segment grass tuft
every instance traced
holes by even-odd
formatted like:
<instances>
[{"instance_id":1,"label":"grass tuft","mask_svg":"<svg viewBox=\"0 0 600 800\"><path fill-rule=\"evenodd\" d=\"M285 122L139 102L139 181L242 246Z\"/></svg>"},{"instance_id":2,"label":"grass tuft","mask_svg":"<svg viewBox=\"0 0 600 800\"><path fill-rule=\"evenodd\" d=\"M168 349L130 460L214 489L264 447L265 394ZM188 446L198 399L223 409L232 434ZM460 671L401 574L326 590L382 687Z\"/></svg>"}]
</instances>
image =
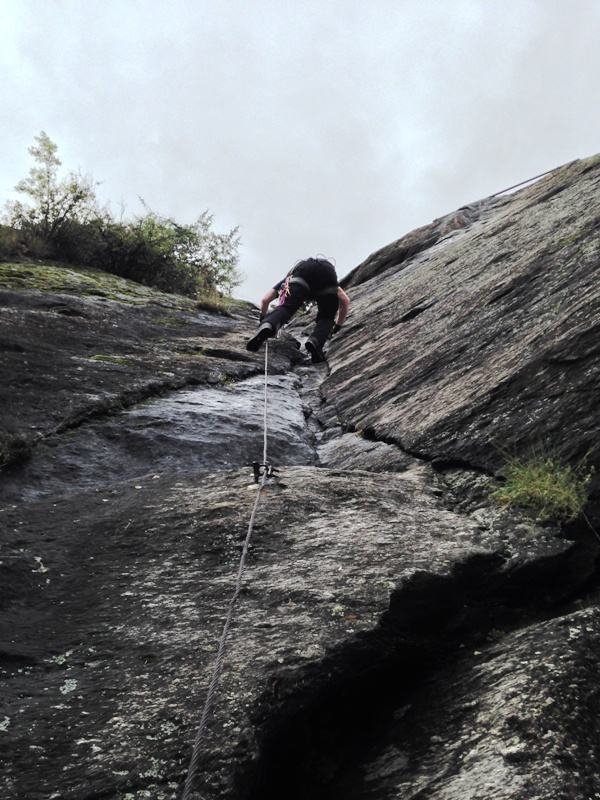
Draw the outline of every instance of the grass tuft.
<instances>
[{"instance_id":1,"label":"grass tuft","mask_svg":"<svg viewBox=\"0 0 600 800\"><path fill-rule=\"evenodd\" d=\"M588 486L594 470L586 467L585 458L574 467L564 463L557 453L540 452L523 459L505 454L507 464L503 471L504 483L492 491L491 499L501 505L521 508L528 512L537 520L543 522L567 522L575 519L582 514L588 497Z\"/></svg>"}]
</instances>

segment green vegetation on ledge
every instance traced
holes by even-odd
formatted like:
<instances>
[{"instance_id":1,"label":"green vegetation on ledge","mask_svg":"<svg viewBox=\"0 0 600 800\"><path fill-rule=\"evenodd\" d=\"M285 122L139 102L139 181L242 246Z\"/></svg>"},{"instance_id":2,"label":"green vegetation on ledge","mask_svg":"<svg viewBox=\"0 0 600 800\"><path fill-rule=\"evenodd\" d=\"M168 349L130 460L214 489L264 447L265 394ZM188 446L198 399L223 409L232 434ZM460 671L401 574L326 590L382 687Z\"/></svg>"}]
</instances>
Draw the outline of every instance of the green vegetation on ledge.
<instances>
[{"instance_id":1,"label":"green vegetation on ledge","mask_svg":"<svg viewBox=\"0 0 600 800\"><path fill-rule=\"evenodd\" d=\"M28 263L0 262L0 287L11 290L36 290L41 292L75 294L82 297L91 296L133 305L158 304L164 303L165 307L189 311L194 308L225 316L231 316L231 308L252 306L245 301L235 300L230 297L224 297L215 292L193 302L186 298L141 285L134 281L112 275L98 269L53 263ZM185 321L173 318L174 324L184 325Z\"/></svg>"},{"instance_id":2,"label":"green vegetation on ledge","mask_svg":"<svg viewBox=\"0 0 600 800\"><path fill-rule=\"evenodd\" d=\"M230 297L234 288L242 282L242 276L238 269L240 240L237 227L225 234L213 231L213 216L206 210L191 224L182 224L152 211L144 204L145 213L129 221L114 217L108 206L100 207L95 192L96 182L90 176L71 172L59 179L58 170L61 163L57 156L57 145L42 131L29 151L35 162L28 175L15 186L15 190L27 199L6 202L0 232L0 261L25 262L51 260L70 265L81 265L102 270L156 289L214 303L216 298Z\"/></svg>"},{"instance_id":3,"label":"green vegetation on ledge","mask_svg":"<svg viewBox=\"0 0 600 800\"><path fill-rule=\"evenodd\" d=\"M541 451L523 459L507 455L507 465L504 470L504 483L492 492L491 498L501 505L518 507L528 512L536 519L542 522L552 521L561 522L571 521L582 515L588 496L588 486L594 469L586 469L585 460L574 467L565 464L557 453Z\"/></svg>"}]
</instances>

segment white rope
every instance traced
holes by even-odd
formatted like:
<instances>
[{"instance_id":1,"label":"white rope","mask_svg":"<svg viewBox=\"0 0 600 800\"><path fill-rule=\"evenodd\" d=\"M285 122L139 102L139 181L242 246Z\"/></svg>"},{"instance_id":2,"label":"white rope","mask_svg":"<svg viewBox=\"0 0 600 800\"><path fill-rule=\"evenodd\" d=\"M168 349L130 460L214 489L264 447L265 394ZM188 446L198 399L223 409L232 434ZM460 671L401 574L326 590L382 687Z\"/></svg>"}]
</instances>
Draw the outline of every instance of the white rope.
<instances>
[{"instance_id":1,"label":"white rope","mask_svg":"<svg viewBox=\"0 0 600 800\"><path fill-rule=\"evenodd\" d=\"M489 197L495 197L499 195L510 191L514 189L539 179L555 171L556 168L549 170L517 184L515 184L507 188L493 194Z\"/></svg>"},{"instance_id":2,"label":"white rope","mask_svg":"<svg viewBox=\"0 0 600 800\"><path fill-rule=\"evenodd\" d=\"M267 411L268 389L268 343L265 348L264 401L264 435L263 458L263 474L258 488L245 539L240 559L234 592L229 603L225 621L222 631L212 676L207 693L201 718L195 741L184 789L182 800L189 800L195 780L201 755L201 749L206 726L212 710L219 680L223 669L228 634L233 617L234 608L241 591L243 575L253 529L254 521L257 511L261 494L268 476L267 463Z\"/></svg>"},{"instance_id":3,"label":"white rope","mask_svg":"<svg viewBox=\"0 0 600 800\"><path fill-rule=\"evenodd\" d=\"M268 338L265 342L265 360L264 383L264 412L263 429L264 433L263 454L263 465L266 472L267 458L267 423L268 401Z\"/></svg>"}]
</instances>

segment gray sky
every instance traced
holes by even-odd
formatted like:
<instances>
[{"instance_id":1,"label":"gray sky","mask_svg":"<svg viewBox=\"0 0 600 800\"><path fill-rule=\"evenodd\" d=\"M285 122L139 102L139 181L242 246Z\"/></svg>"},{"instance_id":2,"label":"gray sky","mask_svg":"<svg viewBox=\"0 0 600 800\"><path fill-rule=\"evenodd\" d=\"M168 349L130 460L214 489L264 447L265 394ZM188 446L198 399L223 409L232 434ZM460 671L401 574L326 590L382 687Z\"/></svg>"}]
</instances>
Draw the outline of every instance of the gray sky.
<instances>
[{"instance_id":1,"label":"gray sky","mask_svg":"<svg viewBox=\"0 0 600 800\"><path fill-rule=\"evenodd\" d=\"M190 223L208 208L219 232L239 224L242 237L241 267L247 277L237 295L255 301L299 258L320 253L335 259L341 277L374 251L436 217L553 167L600 152L600 0L179 0L0 0L0 203L18 196L11 190L33 164L27 150L42 129L55 141L65 169L80 169L102 182L98 195L117 211L122 200L129 214L140 213L139 196L156 212Z\"/></svg>"}]
</instances>

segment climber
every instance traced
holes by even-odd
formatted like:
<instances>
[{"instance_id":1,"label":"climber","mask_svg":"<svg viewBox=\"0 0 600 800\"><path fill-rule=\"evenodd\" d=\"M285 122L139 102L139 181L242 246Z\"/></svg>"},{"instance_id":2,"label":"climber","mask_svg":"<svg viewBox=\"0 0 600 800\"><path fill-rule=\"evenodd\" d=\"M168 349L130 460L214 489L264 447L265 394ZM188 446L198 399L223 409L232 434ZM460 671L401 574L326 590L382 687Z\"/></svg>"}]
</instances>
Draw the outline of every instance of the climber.
<instances>
[{"instance_id":1,"label":"climber","mask_svg":"<svg viewBox=\"0 0 600 800\"><path fill-rule=\"evenodd\" d=\"M249 351L256 352L267 338L275 336L281 326L287 323L306 300L315 300L318 308L315 327L304 345L311 355L312 364L325 361L323 347L327 339L336 334L341 328L346 318L350 303L348 295L339 287L334 266L322 256L299 261L282 281L277 284L263 297L260 307L260 324L254 336L248 341L246 346ZM279 303L272 311L268 313L269 304L279 296Z\"/></svg>"}]
</instances>

